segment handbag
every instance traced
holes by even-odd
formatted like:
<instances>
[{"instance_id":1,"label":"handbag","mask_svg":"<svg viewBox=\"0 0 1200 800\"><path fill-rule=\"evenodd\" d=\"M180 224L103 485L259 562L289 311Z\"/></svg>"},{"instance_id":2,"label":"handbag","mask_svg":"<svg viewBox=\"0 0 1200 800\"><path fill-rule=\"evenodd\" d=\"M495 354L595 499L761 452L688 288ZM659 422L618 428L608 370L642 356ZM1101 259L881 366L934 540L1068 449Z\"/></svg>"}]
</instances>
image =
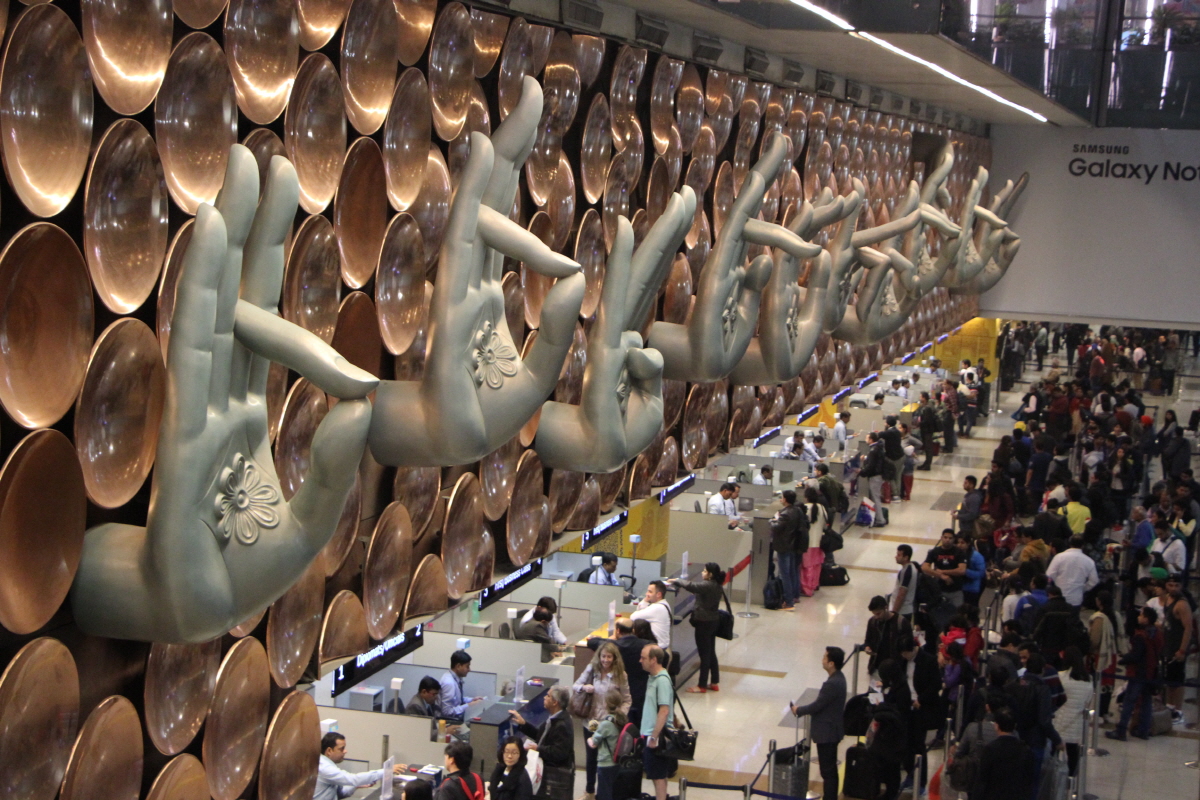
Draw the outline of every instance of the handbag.
<instances>
[{"instance_id":1,"label":"handbag","mask_svg":"<svg viewBox=\"0 0 1200 800\"><path fill-rule=\"evenodd\" d=\"M694 761L698 732L692 728L682 703L676 693L674 700L682 713L687 727L664 728L661 733L661 740L657 752L658 757L687 761Z\"/></svg>"},{"instance_id":2,"label":"handbag","mask_svg":"<svg viewBox=\"0 0 1200 800\"><path fill-rule=\"evenodd\" d=\"M716 637L728 640L734 639L734 618L732 614L728 597L722 588L722 596L725 603L725 609L718 609L718 622L715 633Z\"/></svg>"},{"instance_id":3,"label":"handbag","mask_svg":"<svg viewBox=\"0 0 1200 800\"><path fill-rule=\"evenodd\" d=\"M583 691L577 691L572 694L569 703L568 710L571 715L581 719L591 719L596 694Z\"/></svg>"}]
</instances>

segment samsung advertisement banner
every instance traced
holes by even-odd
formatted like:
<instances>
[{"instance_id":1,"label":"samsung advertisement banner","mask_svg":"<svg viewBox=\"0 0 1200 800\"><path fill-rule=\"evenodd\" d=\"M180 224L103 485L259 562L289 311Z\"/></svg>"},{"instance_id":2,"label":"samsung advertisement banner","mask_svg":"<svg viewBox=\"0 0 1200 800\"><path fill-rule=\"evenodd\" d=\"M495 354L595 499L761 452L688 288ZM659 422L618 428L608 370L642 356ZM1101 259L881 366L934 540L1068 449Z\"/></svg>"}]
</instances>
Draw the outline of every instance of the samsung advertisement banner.
<instances>
[{"instance_id":1,"label":"samsung advertisement banner","mask_svg":"<svg viewBox=\"0 0 1200 800\"><path fill-rule=\"evenodd\" d=\"M1054 320L1081 319L1157 327L1200 327L1200 306L1194 300L1200 245L1200 132L1155 130L1059 128L1032 126L993 126L993 176L1013 176L1029 171L1030 183L1009 221L1022 238L1021 251L1005 278L981 298L981 316Z\"/></svg>"}]
</instances>

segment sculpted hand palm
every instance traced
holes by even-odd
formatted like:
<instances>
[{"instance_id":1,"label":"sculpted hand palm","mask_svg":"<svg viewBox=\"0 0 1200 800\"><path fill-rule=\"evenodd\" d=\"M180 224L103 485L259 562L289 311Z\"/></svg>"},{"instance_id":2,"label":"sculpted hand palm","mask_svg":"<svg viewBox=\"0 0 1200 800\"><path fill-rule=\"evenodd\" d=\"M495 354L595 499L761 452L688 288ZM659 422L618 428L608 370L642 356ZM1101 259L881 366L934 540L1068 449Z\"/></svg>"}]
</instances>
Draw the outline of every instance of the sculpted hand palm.
<instances>
[{"instance_id":1,"label":"sculpted hand palm","mask_svg":"<svg viewBox=\"0 0 1200 800\"><path fill-rule=\"evenodd\" d=\"M266 190L259 204L258 167L250 151L235 145L217 207L199 208L179 281L167 361L168 387L146 528L109 523L88 531L72 596L76 621L88 633L116 638L174 642L211 640L272 603L302 574L333 533L363 451L371 413L366 397L378 381L347 362L318 338L276 316L282 278L284 242L297 205L298 186L292 165L278 156L272 160ZM269 358L285 363L343 400L327 416L313 438L311 469L291 502L284 502L275 471L267 433L266 396Z\"/></svg>"},{"instance_id":2,"label":"sculpted hand palm","mask_svg":"<svg viewBox=\"0 0 1200 800\"><path fill-rule=\"evenodd\" d=\"M637 251L633 252L634 235L630 223L622 216L607 267L598 314L589 334L581 404L577 406L552 401L544 404L534 448L548 467L602 473L614 471L647 447L661 429L663 412L662 386L663 358L658 351L644 347L638 328L646 318L671 267L673 257L694 218L696 199L691 189L687 187L674 196Z\"/></svg>"},{"instance_id":3,"label":"sculpted hand palm","mask_svg":"<svg viewBox=\"0 0 1200 800\"><path fill-rule=\"evenodd\" d=\"M986 266L971 279L950 288L952 294L959 295L980 294L987 291L1003 277L1019 250L1020 238L1007 226L998 229L994 227L986 235L984 253L988 258ZM997 218L1008 219L1015 204L1028 182L1028 173L1024 173L1016 182L1008 181L1003 189L994 198L989 210Z\"/></svg>"},{"instance_id":4,"label":"sculpted hand palm","mask_svg":"<svg viewBox=\"0 0 1200 800\"><path fill-rule=\"evenodd\" d=\"M491 139L478 133L472 135L471 152L452 203L431 304L425 373L421 381L381 383L368 441L375 459L386 465L449 465L473 462L510 440L536 412L553 390L572 339L586 284L577 263L552 251L535 236L506 218L517 190L519 169L532 148L543 102L538 82L526 77L520 102ZM542 310L542 324L526 358L521 359L506 322L501 281L504 254L519 259L539 273L558 278L546 296Z\"/></svg>"}]
</instances>

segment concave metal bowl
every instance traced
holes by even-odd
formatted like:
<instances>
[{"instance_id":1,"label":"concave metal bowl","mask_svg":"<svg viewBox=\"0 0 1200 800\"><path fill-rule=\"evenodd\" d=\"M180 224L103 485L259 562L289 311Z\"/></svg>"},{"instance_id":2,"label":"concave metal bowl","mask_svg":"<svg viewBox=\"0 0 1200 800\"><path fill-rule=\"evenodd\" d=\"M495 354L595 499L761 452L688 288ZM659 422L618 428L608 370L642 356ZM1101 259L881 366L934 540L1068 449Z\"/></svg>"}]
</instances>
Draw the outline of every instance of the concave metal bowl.
<instances>
[{"instance_id":1,"label":"concave metal bowl","mask_svg":"<svg viewBox=\"0 0 1200 800\"><path fill-rule=\"evenodd\" d=\"M65 600L79 564L87 510L83 476L74 447L66 436L55 430L43 429L31 433L19 442L9 455L0 473L0 625L16 635L32 633L47 623Z\"/></svg>"},{"instance_id":2,"label":"concave metal bowl","mask_svg":"<svg viewBox=\"0 0 1200 800\"><path fill-rule=\"evenodd\" d=\"M534 450L526 450L521 454L513 483L512 497L506 521L506 541L509 558L515 566L521 566L536 558L542 529L550 527L550 504L544 493L543 466Z\"/></svg>"},{"instance_id":3,"label":"concave metal bowl","mask_svg":"<svg viewBox=\"0 0 1200 800\"><path fill-rule=\"evenodd\" d=\"M194 29L201 29L206 28L216 21L221 12L225 10L228 0L172 0L172 6L175 13L186 25Z\"/></svg>"},{"instance_id":4,"label":"concave metal bowl","mask_svg":"<svg viewBox=\"0 0 1200 800\"><path fill-rule=\"evenodd\" d=\"M304 221L295 235L285 271L280 312L284 318L315 334L328 343L332 341L338 317L340 260L334 228L325 216L313 215ZM172 263L179 244L172 245Z\"/></svg>"},{"instance_id":5,"label":"concave metal bowl","mask_svg":"<svg viewBox=\"0 0 1200 800\"><path fill-rule=\"evenodd\" d=\"M283 689L296 685L310 661L320 634L324 599L325 569L323 561L319 553L305 571L280 598L272 604L268 613L266 644L270 670L275 683Z\"/></svg>"},{"instance_id":6,"label":"concave metal bowl","mask_svg":"<svg viewBox=\"0 0 1200 800\"><path fill-rule=\"evenodd\" d=\"M626 466L622 465L619 469L611 473L596 476L600 491L600 513L608 513L613 508L624 484Z\"/></svg>"},{"instance_id":7,"label":"concave metal bowl","mask_svg":"<svg viewBox=\"0 0 1200 800\"><path fill-rule=\"evenodd\" d=\"M409 513L414 534L418 536L424 531L431 521L437 504L440 487L440 467L398 467L393 484L393 497L395 501L403 504Z\"/></svg>"},{"instance_id":8,"label":"concave metal bowl","mask_svg":"<svg viewBox=\"0 0 1200 800\"><path fill-rule=\"evenodd\" d=\"M443 8L434 24L430 49L428 71L430 91L433 108L434 129L442 140L449 141L457 137L465 124L474 74L474 41L470 11L460 3L452 2Z\"/></svg>"},{"instance_id":9,"label":"concave metal bowl","mask_svg":"<svg viewBox=\"0 0 1200 800\"><path fill-rule=\"evenodd\" d=\"M580 157L580 182L587 201L594 204L600 200L604 193L606 179L611 159L612 127L608 101L602 93L597 93L593 97L586 117L582 134Z\"/></svg>"},{"instance_id":10,"label":"concave metal bowl","mask_svg":"<svg viewBox=\"0 0 1200 800\"><path fill-rule=\"evenodd\" d=\"M402 354L412 345L422 321L425 278L423 238L416 220L406 212L395 216L388 225L379 255L375 278L375 302L383 345L394 355Z\"/></svg>"},{"instance_id":11,"label":"concave metal bowl","mask_svg":"<svg viewBox=\"0 0 1200 800\"><path fill-rule=\"evenodd\" d=\"M471 133L480 132L490 137L492 131L488 99L479 81L472 81L471 94L466 123L457 138L447 145L447 160L453 188L457 188L459 178L469 159L471 148Z\"/></svg>"},{"instance_id":12,"label":"concave metal bowl","mask_svg":"<svg viewBox=\"0 0 1200 800\"><path fill-rule=\"evenodd\" d=\"M188 219L181 225L168 249L158 288L156 324L161 353L165 364L167 356L174 309L177 284L185 253L190 240L194 220Z\"/></svg>"},{"instance_id":13,"label":"concave metal bowl","mask_svg":"<svg viewBox=\"0 0 1200 800\"><path fill-rule=\"evenodd\" d=\"M290 500L302 484L310 466L312 440L318 426L328 412L329 407L325 394L306 379L301 378L293 384L287 396L281 421L279 434L276 440L274 458L275 466L285 500Z\"/></svg>"},{"instance_id":14,"label":"concave metal bowl","mask_svg":"<svg viewBox=\"0 0 1200 800\"><path fill-rule=\"evenodd\" d=\"M326 578L332 577L340 570L351 552L357 539L358 528L362 510L362 473L356 475L356 479L343 507L343 511L333 535L322 550L320 559L324 565Z\"/></svg>"},{"instance_id":15,"label":"concave metal bowl","mask_svg":"<svg viewBox=\"0 0 1200 800\"><path fill-rule=\"evenodd\" d=\"M734 174L734 167L727 161L722 163L718 170L713 192L713 234L719 236L727 216L732 206L736 192Z\"/></svg>"},{"instance_id":16,"label":"concave metal bowl","mask_svg":"<svg viewBox=\"0 0 1200 800\"><path fill-rule=\"evenodd\" d=\"M382 346L377 315L373 301L365 292L356 291L348 294L343 300L339 310L337 323L331 344L346 360L376 376L380 375Z\"/></svg>"},{"instance_id":17,"label":"concave metal bowl","mask_svg":"<svg viewBox=\"0 0 1200 800\"><path fill-rule=\"evenodd\" d=\"M545 209L551 219L553 234L551 248L557 252L563 252L575 227L576 195L576 183L571 164L564 151L559 152L559 164L549 191Z\"/></svg>"},{"instance_id":18,"label":"concave metal bowl","mask_svg":"<svg viewBox=\"0 0 1200 800\"><path fill-rule=\"evenodd\" d=\"M88 497L102 508L116 508L131 500L141 487L154 463L166 392L166 373L156 335L141 321L133 318L119 318L101 334L94 347L75 408L74 439Z\"/></svg>"},{"instance_id":19,"label":"concave metal bowl","mask_svg":"<svg viewBox=\"0 0 1200 800\"><path fill-rule=\"evenodd\" d=\"M171 760L159 773L155 779L147 796L147 800L209 800L207 780L204 768L200 761L191 754L182 754Z\"/></svg>"},{"instance_id":20,"label":"concave metal bowl","mask_svg":"<svg viewBox=\"0 0 1200 800\"><path fill-rule=\"evenodd\" d=\"M142 730L137 711L129 700L120 696L110 696L102 701L88 716L74 745L63 780L59 800L76 800L80 798L102 797L108 800L135 800L139 797L143 773L143 757Z\"/></svg>"},{"instance_id":21,"label":"concave metal bowl","mask_svg":"<svg viewBox=\"0 0 1200 800\"><path fill-rule=\"evenodd\" d=\"M585 318L591 318L596 312L600 300L606 267L607 253L605 247L603 224L596 209L590 208L585 211L579 225L574 253L575 260L581 265L586 284L584 299L581 306L580 315Z\"/></svg>"},{"instance_id":22,"label":"concave metal bowl","mask_svg":"<svg viewBox=\"0 0 1200 800\"><path fill-rule=\"evenodd\" d=\"M656 153L661 154L665 153L668 147L669 131L674 122L675 111L674 107L675 97L683 71L683 63L664 54L660 54L657 60L651 86L650 110L651 136Z\"/></svg>"},{"instance_id":23,"label":"concave metal bowl","mask_svg":"<svg viewBox=\"0 0 1200 800\"><path fill-rule=\"evenodd\" d=\"M712 389L710 384L694 384L689 391L683 413L682 448L682 459L685 470L692 471L706 464L709 447L705 418L711 395Z\"/></svg>"},{"instance_id":24,"label":"concave metal bowl","mask_svg":"<svg viewBox=\"0 0 1200 800\"><path fill-rule=\"evenodd\" d=\"M334 228L341 257L341 277L349 287L357 289L365 285L375 273L388 223L387 191L382 153L373 138L365 136L355 141L347 152L334 201Z\"/></svg>"},{"instance_id":25,"label":"concave metal bowl","mask_svg":"<svg viewBox=\"0 0 1200 800\"><path fill-rule=\"evenodd\" d=\"M84 204L83 247L93 284L102 302L115 313L129 313L140 307L155 288L168 246L168 218L169 202L164 172L153 139L141 124L132 119L121 119L111 125L102 138L88 173Z\"/></svg>"},{"instance_id":26,"label":"concave metal bowl","mask_svg":"<svg viewBox=\"0 0 1200 800\"><path fill-rule=\"evenodd\" d=\"M430 270L436 265L449 215L451 192L448 168L440 149L435 144L428 144L427 157L421 190L408 211L418 223L423 235L426 269Z\"/></svg>"},{"instance_id":27,"label":"concave metal bowl","mask_svg":"<svg viewBox=\"0 0 1200 800\"><path fill-rule=\"evenodd\" d=\"M209 713L204 729L202 752L211 797L215 800L236 800L253 779L262 749L268 723L271 683L267 654L256 638L247 637L239 640L227 652L218 672Z\"/></svg>"},{"instance_id":28,"label":"concave metal bowl","mask_svg":"<svg viewBox=\"0 0 1200 800\"><path fill-rule=\"evenodd\" d=\"M571 126L578 109L581 80L576 60L576 50L572 35L560 29L554 34L548 54L543 77L544 111L549 129L560 139Z\"/></svg>"},{"instance_id":29,"label":"concave metal bowl","mask_svg":"<svg viewBox=\"0 0 1200 800\"><path fill-rule=\"evenodd\" d=\"M398 29L397 10L393 0L353 0L346 18L341 47L341 76L347 117L356 130L365 135L373 134L382 125L389 109L397 74Z\"/></svg>"},{"instance_id":30,"label":"concave metal bowl","mask_svg":"<svg viewBox=\"0 0 1200 800\"><path fill-rule=\"evenodd\" d=\"M415 535L412 520L406 507L401 502L392 502L380 514L371 537L363 569L363 593L367 632L373 638L379 640L386 638L395 628L402 615L405 599L413 572L413 547Z\"/></svg>"},{"instance_id":31,"label":"concave metal bowl","mask_svg":"<svg viewBox=\"0 0 1200 800\"><path fill-rule=\"evenodd\" d=\"M541 73L546 65L555 32L553 27L542 25L531 25L530 32L532 43L532 75L536 76Z\"/></svg>"},{"instance_id":32,"label":"concave metal bowl","mask_svg":"<svg viewBox=\"0 0 1200 800\"><path fill-rule=\"evenodd\" d=\"M83 39L93 79L100 94L109 107L120 114L131 115L141 112L152 102L162 82L171 50L173 19L170 0L125 0L121 3L101 0L82 0L81 11Z\"/></svg>"},{"instance_id":33,"label":"concave metal bowl","mask_svg":"<svg viewBox=\"0 0 1200 800\"><path fill-rule=\"evenodd\" d=\"M264 125L274 122L287 106L299 64L299 28L296 0L230 0L226 16L224 41L239 108L254 123Z\"/></svg>"},{"instance_id":34,"label":"concave metal bowl","mask_svg":"<svg viewBox=\"0 0 1200 800\"><path fill-rule=\"evenodd\" d=\"M697 210L697 215L689 232L685 237L685 244L687 239L693 239L692 243L686 244L685 252L692 274L693 285L698 284L700 275L703 267L706 262L712 246L712 235L709 225L708 217L698 203Z\"/></svg>"},{"instance_id":35,"label":"concave metal bowl","mask_svg":"<svg viewBox=\"0 0 1200 800\"><path fill-rule=\"evenodd\" d=\"M396 9L399 35L398 56L401 64L410 67L418 61L424 53L433 27L437 9L437 0L393 0Z\"/></svg>"},{"instance_id":36,"label":"concave metal bowl","mask_svg":"<svg viewBox=\"0 0 1200 800\"><path fill-rule=\"evenodd\" d=\"M299 41L304 50L315 51L324 47L336 33L346 16L352 0L297 0L296 5L300 29Z\"/></svg>"},{"instance_id":37,"label":"concave metal bowl","mask_svg":"<svg viewBox=\"0 0 1200 800\"><path fill-rule=\"evenodd\" d=\"M154 746L164 755L174 755L183 751L193 740L207 716L221 660L221 641L219 637L206 643L186 644L152 643L147 660L144 683L145 730Z\"/></svg>"},{"instance_id":38,"label":"concave metal bowl","mask_svg":"<svg viewBox=\"0 0 1200 800\"><path fill-rule=\"evenodd\" d=\"M396 83L383 132L383 152L389 202L396 211L404 211L412 205L421 191L425 175L432 130L432 115L429 88L420 69L412 68L405 71Z\"/></svg>"},{"instance_id":39,"label":"concave metal bowl","mask_svg":"<svg viewBox=\"0 0 1200 800\"><path fill-rule=\"evenodd\" d=\"M520 269L521 280L524 298L525 321L532 330L540 327L542 305L548 292L554 283L554 278L542 274L531 268L522 262ZM553 241L553 224L548 214L543 211L538 211L529 223L529 231L549 246Z\"/></svg>"},{"instance_id":40,"label":"concave metal bowl","mask_svg":"<svg viewBox=\"0 0 1200 800\"><path fill-rule=\"evenodd\" d=\"M603 37L583 34L574 34L573 39L575 50L575 61L579 72L581 89L589 88L599 76L604 60L607 40Z\"/></svg>"},{"instance_id":41,"label":"concave metal bowl","mask_svg":"<svg viewBox=\"0 0 1200 800\"><path fill-rule=\"evenodd\" d=\"M510 23L500 56L500 66L497 84L498 104L500 119L504 120L520 99L524 77L533 74L533 43L531 26L522 18L517 16Z\"/></svg>"},{"instance_id":42,"label":"concave metal bowl","mask_svg":"<svg viewBox=\"0 0 1200 800\"><path fill-rule=\"evenodd\" d=\"M65 646L56 639L42 636L23 646L9 662L0 678L0 785L6 797L28 800L54 800L59 790L75 739L79 722L80 694L78 673L74 659Z\"/></svg>"},{"instance_id":43,"label":"concave metal bowl","mask_svg":"<svg viewBox=\"0 0 1200 800\"><path fill-rule=\"evenodd\" d=\"M72 200L86 172L92 136L93 118L92 80L82 39L69 16L55 5L43 4L26 9L9 31L0 72L0 151L8 181L22 203L36 216L49 217L60 213Z\"/></svg>"},{"instance_id":44,"label":"concave metal bowl","mask_svg":"<svg viewBox=\"0 0 1200 800\"><path fill-rule=\"evenodd\" d=\"M336 659L355 656L364 653L370 646L364 607L358 597L352 591L343 589L334 596L325 612L318 648L318 664L324 664Z\"/></svg>"},{"instance_id":45,"label":"concave metal bowl","mask_svg":"<svg viewBox=\"0 0 1200 800\"><path fill-rule=\"evenodd\" d=\"M683 153L691 152L702 125L704 114L704 88L698 70L693 63L685 63L679 79L675 102L675 112Z\"/></svg>"},{"instance_id":46,"label":"concave metal bowl","mask_svg":"<svg viewBox=\"0 0 1200 800\"><path fill-rule=\"evenodd\" d=\"M293 691L285 697L276 710L266 736L259 769L258 800L311 800L316 788L321 736L320 713L312 696L302 691Z\"/></svg>"},{"instance_id":47,"label":"concave metal bowl","mask_svg":"<svg viewBox=\"0 0 1200 800\"><path fill-rule=\"evenodd\" d=\"M540 422L540 406L521 428L518 437L523 447L532 447ZM527 358L538 336L538 330L532 330L528 334L522 347L521 355L522 361Z\"/></svg>"},{"instance_id":48,"label":"concave metal bowl","mask_svg":"<svg viewBox=\"0 0 1200 800\"><path fill-rule=\"evenodd\" d=\"M483 514L488 521L498 521L508 510L512 496L517 468L522 452L519 440L516 436L482 459L479 466L479 479L482 491Z\"/></svg>"},{"instance_id":49,"label":"concave metal bowl","mask_svg":"<svg viewBox=\"0 0 1200 800\"><path fill-rule=\"evenodd\" d=\"M525 337L524 304L524 295L519 272L511 271L504 274L502 281L502 290L504 298L505 316L511 338L518 345L523 345Z\"/></svg>"},{"instance_id":50,"label":"concave metal bowl","mask_svg":"<svg viewBox=\"0 0 1200 800\"><path fill-rule=\"evenodd\" d=\"M346 150L346 119L343 106L342 90L337 70L327 57L318 52L308 56L300 66L285 114L284 127L284 142L290 159L295 167L300 189L299 205L311 214L318 214L326 208L337 190Z\"/></svg>"},{"instance_id":51,"label":"concave metal bowl","mask_svg":"<svg viewBox=\"0 0 1200 800\"><path fill-rule=\"evenodd\" d=\"M268 609L264 608L254 613L237 625L230 629L229 634L235 638L242 638L250 635L257 629L266 615Z\"/></svg>"},{"instance_id":52,"label":"concave metal bowl","mask_svg":"<svg viewBox=\"0 0 1200 800\"><path fill-rule=\"evenodd\" d=\"M614 144L618 150L624 149L626 126L635 113L638 88L645 70L647 51L643 49L622 45L614 62L611 75L609 96L612 116L612 132Z\"/></svg>"},{"instance_id":53,"label":"concave metal bowl","mask_svg":"<svg viewBox=\"0 0 1200 800\"><path fill-rule=\"evenodd\" d=\"M548 492L552 532L556 535L564 531L571 516L578 504L586 475L581 472L559 469L553 469L551 473Z\"/></svg>"},{"instance_id":54,"label":"concave metal bowl","mask_svg":"<svg viewBox=\"0 0 1200 800\"><path fill-rule=\"evenodd\" d=\"M607 173L602 208L602 219L606 249L611 251L612 245L615 239L619 216L630 216L630 192L631 186L627 176L627 158L621 153L612 159Z\"/></svg>"},{"instance_id":55,"label":"concave metal bowl","mask_svg":"<svg viewBox=\"0 0 1200 800\"><path fill-rule=\"evenodd\" d=\"M582 324L576 322L571 345L565 358L553 396L556 401L569 404L579 404L582 397L582 388L583 376L586 368L587 352L587 341Z\"/></svg>"},{"instance_id":56,"label":"concave metal bowl","mask_svg":"<svg viewBox=\"0 0 1200 800\"><path fill-rule=\"evenodd\" d=\"M271 159L275 156L286 157L286 150L281 139L272 131L266 128L256 128L246 135L243 140L243 145L249 149L254 156L259 168L260 184L260 195L266 184Z\"/></svg>"},{"instance_id":57,"label":"concave metal bowl","mask_svg":"<svg viewBox=\"0 0 1200 800\"><path fill-rule=\"evenodd\" d=\"M490 540L485 542L479 533L484 529L482 492L478 479L474 473L465 473L459 477L450 494L442 536L441 557L446 575L450 599L457 600L468 592L482 587L474 585L474 578L478 564L488 557L487 549L491 546Z\"/></svg>"},{"instance_id":58,"label":"concave metal bowl","mask_svg":"<svg viewBox=\"0 0 1200 800\"><path fill-rule=\"evenodd\" d=\"M664 379L663 384L664 416L664 429L668 430L674 427L682 412L685 402L687 387L686 381Z\"/></svg>"},{"instance_id":59,"label":"concave metal bowl","mask_svg":"<svg viewBox=\"0 0 1200 800\"><path fill-rule=\"evenodd\" d=\"M403 621L438 613L445 610L449 604L449 589L445 570L439 557L430 553L422 559L415 570L408 590Z\"/></svg>"},{"instance_id":60,"label":"concave metal bowl","mask_svg":"<svg viewBox=\"0 0 1200 800\"><path fill-rule=\"evenodd\" d=\"M666 282L663 303L662 317L664 321L672 323L681 324L685 321L691 306L693 291L691 269L686 256L682 254L677 254Z\"/></svg>"},{"instance_id":61,"label":"concave metal bowl","mask_svg":"<svg viewBox=\"0 0 1200 800\"><path fill-rule=\"evenodd\" d=\"M705 425L711 452L719 446L721 435L727 426L729 415L729 401L728 386L726 381L720 381L713 385L713 392L705 416Z\"/></svg>"},{"instance_id":62,"label":"concave metal bowl","mask_svg":"<svg viewBox=\"0 0 1200 800\"><path fill-rule=\"evenodd\" d=\"M596 477L589 475L584 482L576 507L572 511L566 525L566 530L587 530L592 528L598 523L600 514L600 492L599 483Z\"/></svg>"},{"instance_id":63,"label":"concave metal bowl","mask_svg":"<svg viewBox=\"0 0 1200 800\"><path fill-rule=\"evenodd\" d=\"M706 124L701 127L694 142L686 174L685 183L693 187L699 198L706 191L711 182L715 168L716 146L715 136L711 127Z\"/></svg>"},{"instance_id":64,"label":"concave metal bowl","mask_svg":"<svg viewBox=\"0 0 1200 800\"><path fill-rule=\"evenodd\" d=\"M155 136L172 199L186 214L194 214L201 203L213 203L223 183L230 149L237 140L237 108L235 86L224 54L218 43L205 33L195 32L182 39L174 48L154 106Z\"/></svg>"},{"instance_id":65,"label":"concave metal bowl","mask_svg":"<svg viewBox=\"0 0 1200 800\"><path fill-rule=\"evenodd\" d=\"M726 446L731 450L736 447L740 447L745 439L745 419L749 412L745 412L741 409L734 409L731 415L727 433Z\"/></svg>"},{"instance_id":66,"label":"concave metal bowl","mask_svg":"<svg viewBox=\"0 0 1200 800\"><path fill-rule=\"evenodd\" d=\"M656 157L650 171L645 201L646 205L647 224L652 226L664 212L672 194L673 185L670 181L669 169L666 160L661 157Z\"/></svg>"},{"instance_id":67,"label":"concave metal bowl","mask_svg":"<svg viewBox=\"0 0 1200 800\"><path fill-rule=\"evenodd\" d=\"M649 497L653 475L653 467L650 460L644 452L636 457L629 472L626 490L626 499L629 504Z\"/></svg>"},{"instance_id":68,"label":"concave metal bowl","mask_svg":"<svg viewBox=\"0 0 1200 800\"><path fill-rule=\"evenodd\" d=\"M487 13L478 9L470 9L474 47L474 77L483 78L489 73L498 60L511 20L503 15Z\"/></svg>"}]
</instances>

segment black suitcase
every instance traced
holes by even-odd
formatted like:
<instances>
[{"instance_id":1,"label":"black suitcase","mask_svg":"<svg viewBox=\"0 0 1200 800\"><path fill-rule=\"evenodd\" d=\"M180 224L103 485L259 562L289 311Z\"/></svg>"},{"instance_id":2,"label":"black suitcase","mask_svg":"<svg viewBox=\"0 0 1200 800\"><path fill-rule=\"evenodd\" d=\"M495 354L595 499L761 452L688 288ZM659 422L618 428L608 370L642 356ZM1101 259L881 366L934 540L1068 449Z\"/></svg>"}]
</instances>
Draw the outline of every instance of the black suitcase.
<instances>
[{"instance_id":1,"label":"black suitcase","mask_svg":"<svg viewBox=\"0 0 1200 800\"><path fill-rule=\"evenodd\" d=\"M820 586L843 586L849 583L849 576L845 568L840 566L826 564L822 565L820 578L819 582Z\"/></svg>"},{"instance_id":2,"label":"black suitcase","mask_svg":"<svg viewBox=\"0 0 1200 800\"><path fill-rule=\"evenodd\" d=\"M861 745L849 747L845 754L845 774L842 792L844 797L859 800L874 800L878 785L873 767L873 762L865 746Z\"/></svg>"},{"instance_id":3,"label":"black suitcase","mask_svg":"<svg viewBox=\"0 0 1200 800\"><path fill-rule=\"evenodd\" d=\"M643 771L641 759L630 759L630 763L619 766L613 785L612 795L614 800L639 800L642 796L642 785Z\"/></svg>"},{"instance_id":4,"label":"black suitcase","mask_svg":"<svg viewBox=\"0 0 1200 800\"><path fill-rule=\"evenodd\" d=\"M794 747L781 748L775 751L772 767L774 774L775 793L803 799L807 796L809 775L803 760L803 748L807 746L807 741Z\"/></svg>"},{"instance_id":5,"label":"black suitcase","mask_svg":"<svg viewBox=\"0 0 1200 800\"><path fill-rule=\"evenodd\" d=\"M763 587L763 606L768 610L776 610L782 608L783 598L783 585L781 579L777 577L769 577Z\"/></svg>"}]
</instances>

